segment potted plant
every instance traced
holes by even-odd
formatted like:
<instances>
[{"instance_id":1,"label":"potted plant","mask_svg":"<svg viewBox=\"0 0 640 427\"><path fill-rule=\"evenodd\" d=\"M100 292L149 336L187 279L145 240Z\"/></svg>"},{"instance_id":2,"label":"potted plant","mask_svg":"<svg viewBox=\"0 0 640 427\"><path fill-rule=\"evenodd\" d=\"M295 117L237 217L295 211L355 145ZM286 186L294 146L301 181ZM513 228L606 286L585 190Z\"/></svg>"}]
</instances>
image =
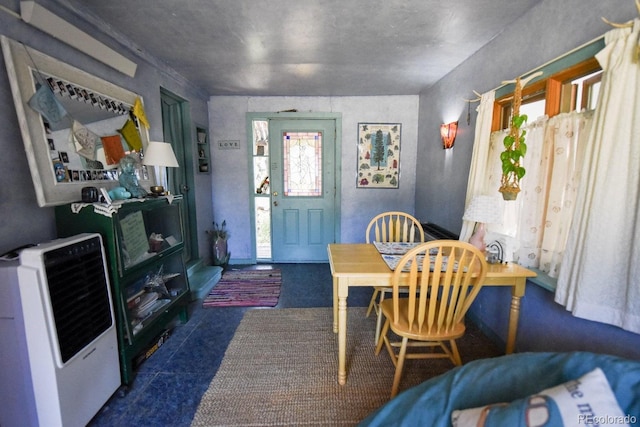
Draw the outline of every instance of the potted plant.
<instances>
[{"instance_id":1,"label":"potted plant","mask_svg":"<svg viewBox=\"0 0 640 427\"><path fill-rule=\"evenodd\" d=\"M522 95L522 87L520 77L516 81L513 103L512 114L509 129L509 134L503 139L504 150L500 155L502 170L501 186L499 190L502 194L504 200L515 200L520 190L520 181L527 172L521 163L527 151L527 147L525 140L526 130L522 129L528 118L526 114L519 114Z\"/></svg>"},{"instance_id":2,"label":"potted plant","mask_svg":"<svg viewBox=\"0 0 640 427\"><path fill-rule=\"evenodd\" d=\"M525 168L520 164L527 151L527 147L525 140L526 130L522 129L527 120L527 115L514 114L511 121L509 134L504 138L503 142L505 149L500 156L502 167L502 171L501 186L499 190L502 193L504 200L515 200L520 190L519 184L526 172Z\"/></svg>"},{"instance_id":3,"label":"potted plant","mask_svg":"<svg viewBox=\"0 0 640 427\"><path fill-rule=\"evenodd\" d=\"M220 226L217 222L213 222L213 229L206 231L211 240L213 256L213 265L220 266L226 266L230 257L230 253L227 248L227 242L229 235L228 231L226 229L226 220L223 221Z\"/></svg>"}]
</instances>

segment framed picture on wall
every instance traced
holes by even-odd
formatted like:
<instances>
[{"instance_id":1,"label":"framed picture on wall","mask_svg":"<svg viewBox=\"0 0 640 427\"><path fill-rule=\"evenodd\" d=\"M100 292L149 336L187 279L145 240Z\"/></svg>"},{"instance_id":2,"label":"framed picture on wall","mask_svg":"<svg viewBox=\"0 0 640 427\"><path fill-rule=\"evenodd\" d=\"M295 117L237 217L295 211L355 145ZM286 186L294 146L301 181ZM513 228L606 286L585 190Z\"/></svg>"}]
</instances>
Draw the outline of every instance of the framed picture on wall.
<instances>
[{"instance_id":1,"label":"framed picture on wall","mask_svg":"<svg viewBox=\"0 0 640 427\"><path fill-rule=\"evenodd\" d=\"M399 184L401 133L401 123L386 124L382 123L358 123L357 160L357 188L378 188L397 189Z\"/></svg>"}]
</instances>

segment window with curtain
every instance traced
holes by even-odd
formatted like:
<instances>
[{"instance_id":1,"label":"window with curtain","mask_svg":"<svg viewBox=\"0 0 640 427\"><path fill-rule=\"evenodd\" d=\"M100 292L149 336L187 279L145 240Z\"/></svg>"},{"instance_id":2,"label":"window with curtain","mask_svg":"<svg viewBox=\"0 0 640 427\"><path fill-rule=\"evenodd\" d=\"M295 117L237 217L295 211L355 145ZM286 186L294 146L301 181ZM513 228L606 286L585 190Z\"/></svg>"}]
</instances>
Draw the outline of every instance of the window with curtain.
<instances>
[{"instance_id":1,"label":"window with curtain","mask_svg":"<svg viewBox=\"0 0 640 427\"><path fill-rule=\"evenodd\" d=\"M516 247L513 259L525 267L537 269L556 279L565 248L575 206L575 199L582 168L586 138L590 129L602 72L596 59L592 56L585 59L578 56L579 62L558 70L559 65L553 63L548 69L557 71L550 75L545 71L542 77L523 89L523 99L520 112L528 115L526 142L529 149L522 163L527 172L521 183L521 191L517 199L504 204L504 216L502 224L488 224L487 231L511 237ZM486 166L485 183L481 186L489 194L500 187L501 170L500 153L503 149L503 139L508 132L506 128L510 119L513 93L506 93L496 100L493 109L492 130L489 140ZM560 58L557 63L566 65L566 58ZM586 56L593 53L587 49Z\"/></svg>"},{"instance_id":2,"label":"window with curtain","mask_svg":"<svg viewBox=\"0 0 640 427\"><path fill-rule=\"evenodd\" d=\"M563 113L550 118L544 116L526 125L528 151L522 163L527 172L521 183L521 191L516 201L504 203L504 215L502 224L490 224L488 230L513 237L518 243L514 258L521 265L538 269L553 277L557 277L559 267L566 244L569 227L571 223L575 206L575 200L581 174L587 137L591 126L593 115L593 111ZM502 142L507 130L492 132L489 144L487 188L500 188L501 166L499 155L503 148Z\"/></svg>"},{"instance_id":3,"label":"window with curtain","mask_svg":"<svg viewBox=\"0 0 640 427\"><path fill-rule=\"evenodd\" d=\"M640 125L638 108L640 104L640 54L637 48L640 35L640 18L605 33L604 44L594 55L603 69L602 76L589 76L582 81L599 92L597 101L588 98L578 105L596 105L593 111L561 113L557 103L557 114L549 115L550 105L545 106L546 115L527 124L527 144L529 149L524 161L527 172L521 184L522 190L516 202L507 202L502 224L489 229L513 236L520 243L515 255L519 263L528 267L536 267L558 279L554 300L578 317L610 324L640 334L640 241ZM487 122L487 106L481 103L476 130L476 143L480 142L484 148L473 153L467 200L481 191L497 191L501 172L497 153L502 150L503 131L495 130L488 137L477 133ZM500 104L494 103L492 122L500 127ZM469 224L464 223L461 239L468 236ZM487 166L483 172L473 168L477 162ZM555 87L552 81L545 86L547 90Z\"/></svg>"}]
</instances>

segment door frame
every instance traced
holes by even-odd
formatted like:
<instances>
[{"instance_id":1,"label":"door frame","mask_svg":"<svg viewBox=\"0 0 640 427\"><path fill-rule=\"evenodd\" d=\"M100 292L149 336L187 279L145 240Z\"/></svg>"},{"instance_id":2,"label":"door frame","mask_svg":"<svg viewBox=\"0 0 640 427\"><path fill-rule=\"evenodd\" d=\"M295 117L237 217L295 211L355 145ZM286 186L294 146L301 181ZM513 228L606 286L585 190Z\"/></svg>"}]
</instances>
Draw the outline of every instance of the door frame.
<instances>
[{"instance_id":1,"label":"door frame","mask_svg":"<svg viewBox=\"0 0 640 427\"><path fill-rule=\"evenodd\" d=\"M189 234L189 247L185 248L189 259L184 261L190 262L200 258L199 250L196 212L195 183L195 167L193 162L195 149L192 141L194 141L195 127L191 121L190 106L189 101L160 86L160 94L161 102L166 99L176 103L180 109L182 119L181 128L181 135L183 140L184 164L181 163L181 167L184 172L186 183L189 189L186 196L183 195L185 203L188 204L188 228L182 232ZM182 194L180 190L176 188L176 194ZM163 124L163 139L164 137L164 122ZM173 146L176 142L170 141ZM169 169L168 174L172 174Z\"/></svg>"},{"instance_id":2,"label":"door frame","mask_svg":"<svg viewBox=\"0 0 640 427\"><path fill-rule=\"evenodd\" d=\"M332 113L312 112L308 113L286 112L246 112L247 142L247 151L249 183L250 214L251 232L251 255L253 263L257 263L256 244L255 215L255 204L253 179L253 134L252 121L257 120L284 119L289 120L294 120L298 119L305 120L333 120L335 124L335 128L336 132L334 144L334 175L335 179L334 198L334 227L333 238L334 242L340 242L341 228L341 171L342 124L342 113Z\"/></svg>"}]
</instances>

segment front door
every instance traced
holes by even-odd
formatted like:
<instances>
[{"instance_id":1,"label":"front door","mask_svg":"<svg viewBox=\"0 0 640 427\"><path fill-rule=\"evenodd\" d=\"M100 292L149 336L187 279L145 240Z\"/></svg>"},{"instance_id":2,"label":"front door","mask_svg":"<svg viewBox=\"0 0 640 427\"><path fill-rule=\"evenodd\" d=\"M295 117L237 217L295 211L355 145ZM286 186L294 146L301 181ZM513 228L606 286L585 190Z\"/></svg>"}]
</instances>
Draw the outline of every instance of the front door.
<instances>
[{"instance_id":1,"label":"front door","mask_svg":"<svg viewBox=\"0 0 640 427\"><path fill-rule=\"evenodd\" d=\"M336 163L335 152L336 124L334 119L270 119L269 124L269 132L271 144L270 168L271 192L272 262L327 262L327 244L335 241L336 179L335 175Z\"/></svg>"}]
</instances>

